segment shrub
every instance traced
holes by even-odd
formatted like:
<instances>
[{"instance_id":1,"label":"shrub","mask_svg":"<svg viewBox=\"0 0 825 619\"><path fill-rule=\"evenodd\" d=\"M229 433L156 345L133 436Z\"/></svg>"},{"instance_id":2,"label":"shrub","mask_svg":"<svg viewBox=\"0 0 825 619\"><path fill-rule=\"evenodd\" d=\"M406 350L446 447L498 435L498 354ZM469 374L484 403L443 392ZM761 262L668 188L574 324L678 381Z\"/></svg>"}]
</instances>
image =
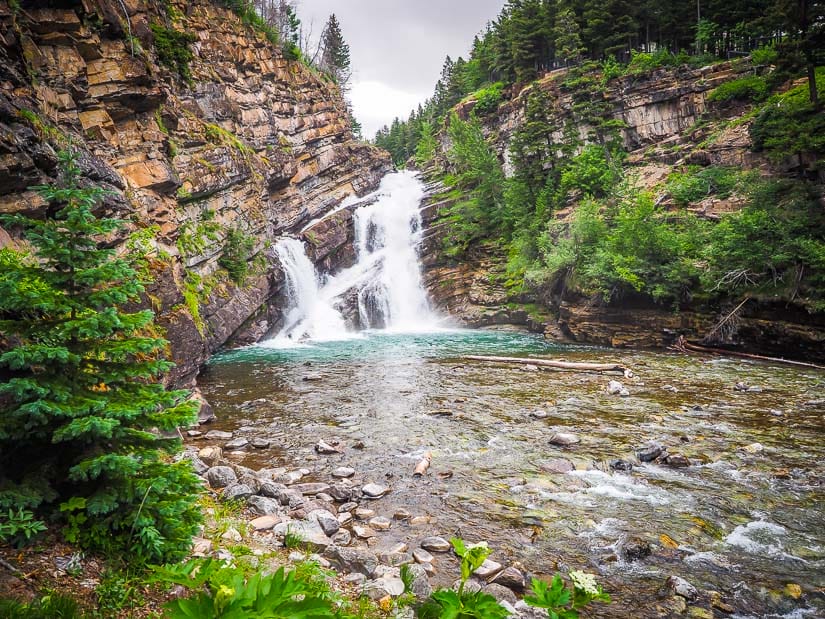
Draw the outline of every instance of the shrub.
<instances>
[{"instance_id":1,"label":"shrub","mask_svg":"<svg viewBox=\"0 0 825 619\"><path fill-rule=\"evenodd\" d=\"M722 84L709 93L708 100L714 102L725 102L737 100L742 101L752 101L757 102L762 101L767 97L769 90L767 82L764 77L753 75L743 77Z\"/></svg>"},{"instance_id":2,"label":"shrub","mask_svg":"<svg viewBox=\"0 0 825 619\"><path fill-rule=\"evenodd\" d=\"M90 616L83 612L75 599L69 596L53 593L49 593L31 603L24 603L14 600L0 599L0 617L5 617L17 619L85 619Z\"/></svg>"},{"instance_id":3,"label":"shrub","mask_svg":"<svg viewBox=\"0 0 825 619\"><path fill-rule=\"evenodd\" d=\"M751 61L753 65L758 66L770 65L776 62L778 58L778 53L774 44L773 43L763 46L753 50L751 53Z\"/></svg>"},{"instance_id":4,"label":"shrub","mask_svg":"<svg viewBox=\"0 0 825 619\"><path fill-rule=\"evenodd\" d=\"M473 109L476 114L480 116L484 116L497 110L503 98L504 82L497 82L480 89L469 97L477 101Z\"/></svg>"},{"instance_id":5,"label":"shrub","mask_svg":"<svg viewBox=\"0 0 825 619\"><path fill-rule=\"evenodd\" d=\"M578 611L595 601L607 603L611 601L610 597L597 582L595 576L581 571L571 571L569 575L573 587L566 586L560 575L556 574L549 585L533 577L531 585L532 594L524 597L524 601L530 606L546 609L550 619L575 619L579 616Z\"/></svg>"},{"instance_id":6,"label":"shrub","mask_svg":"<svg viewBox=\"0 0 825 619\"><path fill-rule=\"evenodd\" d=\"M194 55L189 46L197 39L194 34L164 27L158 24L150 24L154 37L154 43L159 62L172 70L176 71L181 78L188 82L192 78L189 64L194 59Z\"/></svg>"},{"instance_id":7,"label":"shrub","mask_svg":"<svg viewBox=\"0 0 825 619\"><path fill-rule=\"evenodd\" d=\"M225 239L222 254L218 260L218 264L227 271L231 280L239 286L244 286L249 268L248 260L254 247L254 239L246 235L238 228L233 228L228 231Z\"/></svg>"},{"instance_id":8,"label":"shrub","mask_svg":"<svg viewBox=\"0 0 825 619\"><path fill-rule=\"evenodd\" d=\"M43 521L35 519L32 511L23 508L19 508L15 511L9 507L7 514L0 515L0 542L7 543L16 547L20 547L27 544L37 535L47 529Z\"/></svg>"},{"instance_id":9,"label":"shrub","mask_svg":"<svg viewBox=\"0 0 825 619\"><path fill-rule=\"evenodd\" d=\"M742 186L744 179L750 177L735 168L720 166L711 166L704 168L690 168L685 172L676 172L669 177L666 187L667 191L680 206L685 206L699 201L711 195L721 198L727 198L738 188Z\"/></svg>"},{"instance_id":10,"label":"shrub","mask_svg":"<svg viewBox=\"0 0 825 619\"><path fill-rule=\"evenodd\" d=\"M609 164L604 150L601 146L589 145L584 147L581 153L575 156L561 175L561 190L565 195L572 190L579 190L586 195L597 197L602 197L606 195L618 180L620 172Z\"/></svg>"},{"instance_id":11,"label":"shrub","mask_svg":"<svg viewBox=\"0 0 825 619\"><path fill-rule=\"evenodd\" d=\"M167 390L158 380L172 365L159 356L168 342L154 336L152 311L125 311L124 305L134 306L144 289L134 265L111 249L98 247L102 240L122 227L118 220L97 218L94 212L105 192L96 186L83 188L76 156L72 151L60 152L62 175L58 184L33 188L55 209L52 219L36 220L21 215L0 217L3 223L21 227L36 255L27 257L4 248L0 253L0 330L13 345L0 353L0 368L9 378L0 388L0 509L16 504L64 519L66 539L96 551L118 552L135 562L182 557L201 518L194 502L201 486L188 461L170 463L167 456L180 450L180 441L159 435L195 421L197 405L187 400L188 392Z\"/></svg>"}]
</instances>

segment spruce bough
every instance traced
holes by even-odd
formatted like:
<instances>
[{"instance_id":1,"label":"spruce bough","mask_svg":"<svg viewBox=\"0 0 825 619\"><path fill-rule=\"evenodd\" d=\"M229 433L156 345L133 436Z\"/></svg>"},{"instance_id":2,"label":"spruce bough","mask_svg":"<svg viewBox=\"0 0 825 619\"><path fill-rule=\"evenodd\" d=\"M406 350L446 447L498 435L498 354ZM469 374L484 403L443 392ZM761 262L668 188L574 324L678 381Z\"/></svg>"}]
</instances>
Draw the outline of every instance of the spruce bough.
<instances>
[{"instance_id":1,"label":"spruce bough","mask_svg":"<svg viewBox=\"0 0 825 619\"><path fill-rule=\"evenodd\" d=\"M168 390L158 380L173 365L161 357L167 342L156 335L151 310L127 311L126 304L135 304L144 289L135 266L140 257L118 257L113 249L101 247L103 238L121 228L122 222L94 215L106 192L101 187L83 187L77 155L69 149L61 153L61 182L34 188L56 211L52 217L40 220L18 215L1 217L2 224L21 227L33 254L0 249L0 390L0 508L25 507L64 523L64 537L91 550L123 554L129 562L171 561L185 555L200 519L195 501L201 485L188 460L172 463L172 455L180 450L180 439L164 438L163 433L194 422L197 408L185 391Z\"/></svg>"}]
</instances>

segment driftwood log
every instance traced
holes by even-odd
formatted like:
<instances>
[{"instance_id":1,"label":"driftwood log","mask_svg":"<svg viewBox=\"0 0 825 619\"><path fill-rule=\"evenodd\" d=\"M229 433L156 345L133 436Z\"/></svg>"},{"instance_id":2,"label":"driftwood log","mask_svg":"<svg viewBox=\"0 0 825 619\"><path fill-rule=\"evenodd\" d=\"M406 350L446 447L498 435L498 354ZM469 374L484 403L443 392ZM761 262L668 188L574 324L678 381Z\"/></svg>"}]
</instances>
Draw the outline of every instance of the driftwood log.
<instances>
[{"instance_id":1,"label":"driftwood log","mask_svg":"<svg viewBox=\"0 0 825 619\"><path fill-rule=\"evenodd\" d=\"M633 377L633 372L628 368L620 364L607 363L572 362L568 361L533 358L522 358L474 355L468 355L463 359L478 361L497 363L508 363L569 370L582 371L611 372L620 372L628 379Z\"/></svg>"},{"instance_id":2,"label":"driftwood log","mask_svg":"<svg viewBox=\"0 0 825 619\"><path fill-rule=\"evenodd\" d=\"M785 364L818 369L825 369L825 366L811 363L774 357L739 352L726 349L709 347L692 343L685 339L684 336L680 336L673 346L677 351L688 353L692 352L696 353L720 355Z\"/></svg>"}]
</instances>

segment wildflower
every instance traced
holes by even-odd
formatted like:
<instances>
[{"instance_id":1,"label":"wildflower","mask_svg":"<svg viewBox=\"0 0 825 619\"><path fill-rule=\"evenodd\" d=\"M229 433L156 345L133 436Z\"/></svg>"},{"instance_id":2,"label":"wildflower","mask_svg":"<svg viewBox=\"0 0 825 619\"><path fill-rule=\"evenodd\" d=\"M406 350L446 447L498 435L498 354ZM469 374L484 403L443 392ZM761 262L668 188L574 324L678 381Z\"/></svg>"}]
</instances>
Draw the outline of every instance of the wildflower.
<instances>
[{"instance_id":1,"label":"wildflower","mask_svg":"<svg viewBox=\"0 0 825 619\"><path fill-rule=\"evenodd\" d=\"M588 594L596 596L600 594L600 590L595 575L579 571L573 571L568 574L573 582L575 588L580 590Z\"/></svg>"}]
</instances>

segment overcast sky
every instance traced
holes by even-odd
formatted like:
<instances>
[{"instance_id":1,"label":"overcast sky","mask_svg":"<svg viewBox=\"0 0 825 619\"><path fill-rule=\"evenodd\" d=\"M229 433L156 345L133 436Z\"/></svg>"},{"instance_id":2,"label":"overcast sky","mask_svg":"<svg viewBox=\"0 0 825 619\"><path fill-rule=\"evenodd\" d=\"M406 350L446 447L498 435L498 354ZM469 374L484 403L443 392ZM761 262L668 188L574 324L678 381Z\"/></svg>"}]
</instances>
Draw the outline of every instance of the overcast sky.
<instances>
[{"instance_id":1,"label":"overcast sky","mask_svg":"<svg viewBox=\"0 0 825 619\"><path fill-rule=\"evenodd\" d=\"M334 12L340 23L344 37L350 46L352 65L354 72L350 94L356 118L362 123L365 137L372 138L376 130L396 117L406 118L411 110L431 95L445 56L467 56L474 35L497 16L505 0L296 0L298 13L306 29L312 24L313 35L317 37L329 15Z\"/></svg>"}]
</instances>

